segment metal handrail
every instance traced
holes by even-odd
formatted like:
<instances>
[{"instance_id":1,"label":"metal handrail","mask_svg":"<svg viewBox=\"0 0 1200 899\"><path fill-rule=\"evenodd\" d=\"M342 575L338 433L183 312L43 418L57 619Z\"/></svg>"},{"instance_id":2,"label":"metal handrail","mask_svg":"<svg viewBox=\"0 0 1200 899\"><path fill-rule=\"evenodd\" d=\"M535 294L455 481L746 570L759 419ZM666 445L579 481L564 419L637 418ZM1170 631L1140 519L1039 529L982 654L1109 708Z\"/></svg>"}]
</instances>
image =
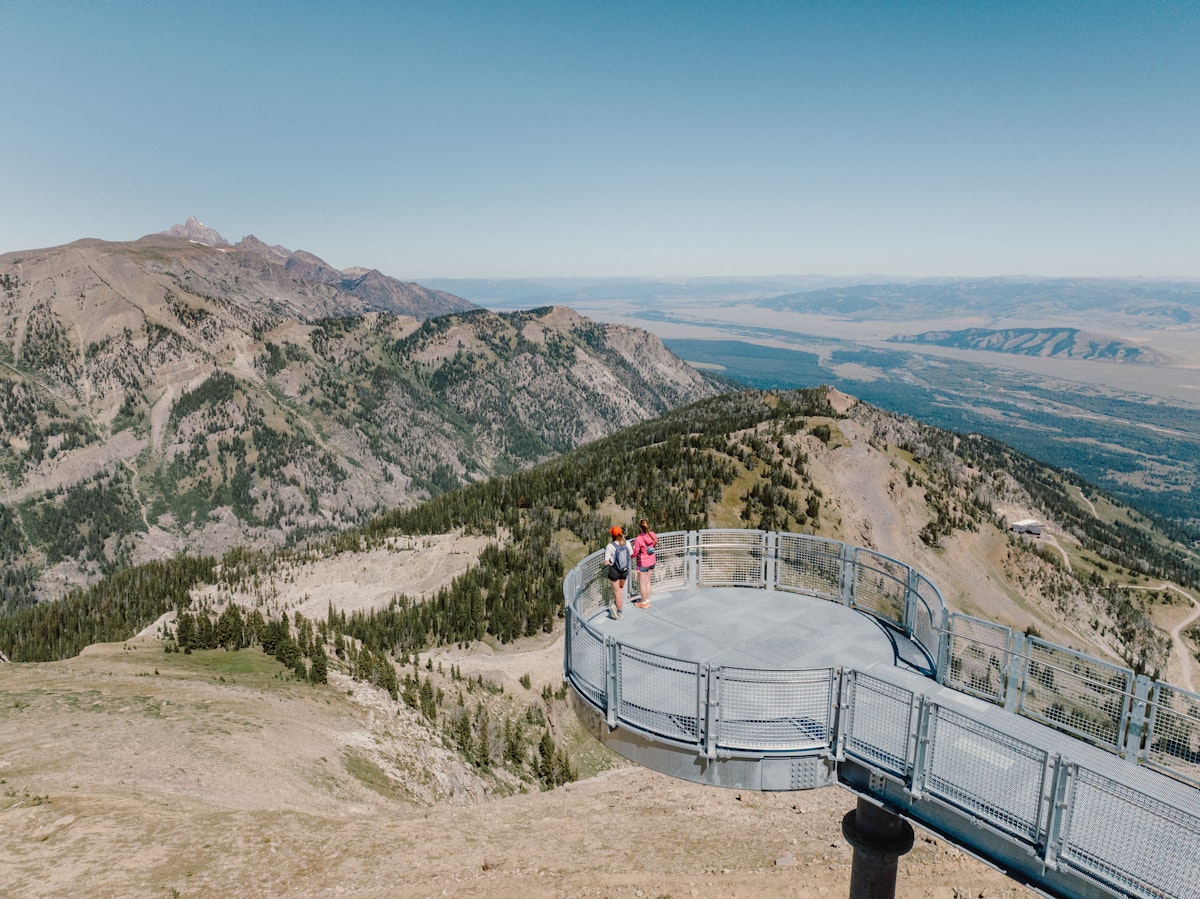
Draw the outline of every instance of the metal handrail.
<instances>
[{"instance_id":1,"label":"metal handrail","mask_svg":"<svg viewBox=\"0 0 1200 899\"><path fill-rule=\"evenodd\" d=\"M1196 770L1175 768L1150 760L1149 736L1155 733L1159 704L1146 701L1159 683L1200 703L1200 696L1165 682L1157 682L1109 662L1040 639L1036 643L1111 669L1133 687L1117 689L1049 661L1030 658L1031 639L993 622L955 613L955 617L1002 628L1009 636L1005 646L963 637L965 641L994 648L1020 664L1006 666L999 672L1002 682L1012 682L996 696L960 688L947 676L952 660L948 651L944 658L937 645L925 645L918 634L907 631L929 660L933 670L924 672L951 689L995 703L1073 737L1080 737L1131 760L1164 771L1188 783L1200 785L1200 764ZM742 550L755 553L755 564L762 560L765 574L779 574L779 537L828 548L839 547L839 583L845 582L846 569L863 568L858 556L859 548L825 538L797 534L719 529L711 531L672 532L660 534L660 544L665 538L684 538L680 550L671 553L671 559L684 559L685 583L667 589L694 588L705 579L699 565L703 550ZM1029 697L1030 663L1082 680L1109 697L1121 697L1121 719L1115 722L1115 740L1101 740L1086 731L1026 708L1025 700ZM911 566L872 550L862 550L907 572L905 603L920 602L931 616L931 630L938 642L956 636L948 621L951 617L936 586ZM564 579L564 593L569 612L578 616L580 625L598 641L617 643L590 626L587 619L603 605L593 605L585 611L577 602L591 586L584 579L585 568L603 553L599 550L586 556ZM876 615L871 609L857 605L852 591L846 596L788 586L780 588L776 579L763 582L762 589L780 589L856 607L889 625L903 629L906 622ZM702 534L721 535L742 534L759 538L755 541L737 540L702 541ZM940 606L935 611L912 585L928 584ZM902 582L889 571L870 569L897 584ZM570 677L570 658L564 658L565 672ZM605 604L608 600L607 588L600 593ZM599 579L602 569L597 566L593 576ZM768 557L768 547L774 548L775 554ZM1014 637L1021 645L1013 647Z\"/></svg>"}]
</instances>

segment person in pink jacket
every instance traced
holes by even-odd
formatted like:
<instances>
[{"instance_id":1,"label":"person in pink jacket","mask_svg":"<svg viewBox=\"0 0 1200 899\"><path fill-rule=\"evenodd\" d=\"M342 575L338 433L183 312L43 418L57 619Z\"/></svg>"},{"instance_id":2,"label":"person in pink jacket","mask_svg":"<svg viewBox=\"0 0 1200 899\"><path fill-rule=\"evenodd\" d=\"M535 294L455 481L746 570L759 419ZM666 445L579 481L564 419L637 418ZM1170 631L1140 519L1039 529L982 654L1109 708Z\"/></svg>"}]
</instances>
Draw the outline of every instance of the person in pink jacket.
<instances>
[{"instance_id":1,"label":"person in pink jacket","mask_svg":"<svg viewBox=\"0 0 1200 899\"><path fill-rule=\"evenodd\" d=\"M650 607L653 572L656 562L656 546L658 541L656 533L651 531L647 520L643 518L639 522L639 533L632 543L631 553L637 569L639 599L633 604L639 608L646 609Z\"/></svg>"}]
</instances>

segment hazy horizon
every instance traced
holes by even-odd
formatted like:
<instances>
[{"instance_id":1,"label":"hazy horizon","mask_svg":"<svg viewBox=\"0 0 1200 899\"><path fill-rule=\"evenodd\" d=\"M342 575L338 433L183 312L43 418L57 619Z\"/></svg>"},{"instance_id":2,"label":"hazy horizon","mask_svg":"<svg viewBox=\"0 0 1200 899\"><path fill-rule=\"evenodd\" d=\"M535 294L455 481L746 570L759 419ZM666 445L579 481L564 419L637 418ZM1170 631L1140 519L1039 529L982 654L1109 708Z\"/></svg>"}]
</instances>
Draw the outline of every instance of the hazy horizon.
<instances>
[{"instance_id":1,"label":"hazy horizon","mask_svg":"<svg viewBox=\"0 0 1200 899\"><path fill-rule=\"evenodd\" d=\"M754 4L409 1L401 4L166 4L10 0L0 5L0 78L10 139L0 143L0 168L7 173L0 252L55 246L86 237L128 241L195 216L234 241L247 234L319 255L335 267L369 266L398 278L730 277L729 272L817 272L832 277L1094 277L1200 279L1200 50L1200 3L841 3L768 0Z\"/></svg>"}]
</instances>

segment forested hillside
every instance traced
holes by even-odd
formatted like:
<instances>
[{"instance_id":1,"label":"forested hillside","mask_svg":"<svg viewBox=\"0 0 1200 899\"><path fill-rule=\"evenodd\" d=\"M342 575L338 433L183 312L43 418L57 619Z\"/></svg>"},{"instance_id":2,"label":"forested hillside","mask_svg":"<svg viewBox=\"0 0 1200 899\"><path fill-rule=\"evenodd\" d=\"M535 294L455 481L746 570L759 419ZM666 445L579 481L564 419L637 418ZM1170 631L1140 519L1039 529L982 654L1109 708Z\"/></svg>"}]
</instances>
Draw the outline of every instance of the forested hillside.
<instances>
[{"instance_id":1,"label":"forested hillside","mask_svg":"<svg viewBox=\"0 0 1200 899\"><path fill-rule=\"evenodd\" d=\"M322 626L334 643L349 635L379 654L406 655L431 645L466 644L487 636L502 643L553 630L562 613L562 576L584 553L603 545L608 526L646 517L659 532L722 525L816 533L882 549L950 579L964 553L998 558L982 577L941 584L949 600L962 590L982 606L1016 595L1036 615L1012 623L1039 629L1058 628L1080 647L1109 653L1147 671L1161 670L1168 647L1150 620L1147 603L1124 588L1130 580L1169 579L1187 587L1200 586L1200 569L1191 553L1156 534L1145 521L1109 501L1102 516L1081 503L1078 481L1033 462L994 440L955 436L823 391L746 392L713 397L602 438L528 470L455 489L411 509L394 511L335 537L274 553L240 550L228 554L213 574L218 598L277 613L285 610L295 567L384 547L397 536L472 531L493 540L467 571L427 600L407 595L398 583L390 601L377 608L349 613L330 606ZM0 648L14 658L59 658L65 645L42 625L30 626L34 610L17 609L0 619ZM1062 557L1009 536L998 505L1037 510L1059 532ZM131 633L179 601L164 594L143 604L130 601L127 627ZM874 470L867 505L845 491L845 477L858 475ZM97 590L72 594L71 604L108 610L106 594ZM897 526L882 530L889 516Z\"/></svg>"}]
</instances>

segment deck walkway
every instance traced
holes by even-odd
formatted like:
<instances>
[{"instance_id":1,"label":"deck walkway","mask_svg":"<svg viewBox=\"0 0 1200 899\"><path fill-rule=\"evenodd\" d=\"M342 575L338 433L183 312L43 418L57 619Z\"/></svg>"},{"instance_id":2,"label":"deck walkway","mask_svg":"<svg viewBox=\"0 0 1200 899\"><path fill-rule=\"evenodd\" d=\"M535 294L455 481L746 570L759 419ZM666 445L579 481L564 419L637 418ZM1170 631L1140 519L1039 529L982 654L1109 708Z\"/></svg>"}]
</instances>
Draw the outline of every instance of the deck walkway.
<instances>
[{"instance_id":1,"label":"deck walkway","mask_svg":"<svg viewBox=\"0 0 1200 899\"><path fill-rule=\"evenodd\" d=\"M1097 746L936 682L927 655L901 632L870 615L818 597L782 591L727 587L687 587L655 594L647 611L626 602L623 620L611 620L603 609L588 615L587 627L627 648L714 669L752 669L773 673L826 668L848 673L875 692L842 697L836 729L861 741L860 754L848 753L829 782L816 777L807 786L839 785L889 806L1052 896L1112 896L1112 885L1140 884L1140 896L1200 895L1182 884L1200 884L1200 795L1195 788L1128 761ZM664 755L654 734L630 736L624 723L605 738L618 752L668 773L730 787L752 782L751 765L735 758L725 763L731 775L711 774L711 762L680 763L678 747ZM1045 866L1046 818L1055 799L1056 777L1072 789L1071 845L1092 847L1059 872ZM914 789L912 752L922 740L917 714L928 702L936 721L928 736L928 784ZM759 752L760 765L777 765L785 760ZM1069 760L1070 781L1058 772L1062 760ZM891 687L901 699L885 696ZM1112 803L1121 807L1119 824Z\"/></svg>"}]
</instances>

